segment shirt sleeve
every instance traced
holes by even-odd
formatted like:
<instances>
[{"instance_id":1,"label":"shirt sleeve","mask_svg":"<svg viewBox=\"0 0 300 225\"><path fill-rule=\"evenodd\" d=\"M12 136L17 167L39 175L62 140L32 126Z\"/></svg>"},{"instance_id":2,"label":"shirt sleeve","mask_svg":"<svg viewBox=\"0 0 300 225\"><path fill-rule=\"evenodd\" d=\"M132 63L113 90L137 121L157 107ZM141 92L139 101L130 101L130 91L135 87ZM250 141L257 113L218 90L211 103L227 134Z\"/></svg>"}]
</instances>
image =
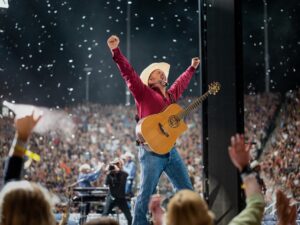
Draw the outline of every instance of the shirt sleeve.
<instances>
[{"instance_id":1,"label":"shirt sleeve","mask_svg":"<svg viewBox=\"0 0 300 225\"><path fill-rule=\"evenodd\" d=\"M113 54L113 59L116 63L121 74L126 83L126 84L133 95L134 97L138 102L142 100L145 91L148 87L142 82L139 76L130 64L126 58L121 52L119 48L116 48L112 50Z\"/></svg>"},{"instance_id":2,"label":"shirt sleeve","mask_svg":"<svg viewBox=\"0 0 300 225\"><path fill-rule=\"evenodd\" d=\"M99 169L95 171L95 172L87 174L85 178L87 181L91 182L97 180L101 174L101 170Z\"/></svg>"},{"instance_id":3,"label":"shirt sleeve","mask_svg":"<svg viewBox=\"0 0 300 225\"><path fill-rule=\"evenodd\" d=\"M168 91L169 92L173 95L175 99L173 100L177 101L180 98L184 91L188 86L191 79L195 71L195 68L191 66L179 76L172 85Z\"/></svg>"},{"instance_id":4,"label":"shirt sleeve","mask_svg":"<svg viewBox=\"0 0 300 225\"><path fill-rule=\"evenodd\" d=\"M4 172L4 183L6 183L13 180L20 180L23 168L23 159L22 157L14 156L10 156L12 157L8 157L5 163Z\"/></svg>"},{"instance_id":5,"label":"shirt sleeve","mask_svg":"<svg viewBox=\"0 0 300 225\"><path fill-rule=\"evenodd\" d=\"M105 181L105 185L109 185L109 175L107 175Z\"/></svg>"},{"instance_id":6,"label":"shirt sleeve","mask_svg":"<svg viewBox=\"0 0 300 225\"><path fill-rule=\"evenodd\" d=\"M263 195L259 194L256 194L251 196L246 199L246 208L235 217L232 220L228 225L254 225L261 224L262 216L263 218L264 208L265 205Z\"/></svg>"}]
</instances>

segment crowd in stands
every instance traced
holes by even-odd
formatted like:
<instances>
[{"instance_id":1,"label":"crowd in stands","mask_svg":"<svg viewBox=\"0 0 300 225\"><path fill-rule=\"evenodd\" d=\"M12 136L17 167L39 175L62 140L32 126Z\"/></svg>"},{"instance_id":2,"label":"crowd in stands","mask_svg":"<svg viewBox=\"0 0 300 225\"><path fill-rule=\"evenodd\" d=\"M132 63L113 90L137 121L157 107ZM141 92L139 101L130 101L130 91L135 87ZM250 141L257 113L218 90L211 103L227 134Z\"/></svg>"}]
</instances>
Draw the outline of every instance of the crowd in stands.
<instances>
[{"instance_id":1,"label":"crowd in stands","mask_svg":"<svg viewBox=\"0 0 300 225\"><path fill-rule=\"evenodd\" d=\"M31 115L19 118L14 121L16 131L5 163L4 176L3 180L5 185L0 193L0 225L23 225L27 224L34 225L53 225L55 224L64 225L68 223L68 209L64 214L61 220L56 222L52 211L53 203L48 191L35 182L29 182L22 179L23 163L26 152L25 147L31 135L33 129L39 121L41 117L36 115L34 110ZM229 156L233 164L239 170L244 187L246 198L246 207L230 221L229 225L247 224L260 224L263 216L265 203L261 187L258 181L259 174L249 167L250 158L250 146L245 143L244 135L237 134L231 137L228 150ZM148 208L151 212L152 224L157 225L167 224L168 225L196 225L200 224L207 225L213 225L215 217L213 212L209 209L207 203L198 193L191 190L181 190L171 199L167 206L168 210L165 213L161 207L161 195L153 195ZM277 191L276 207L277 211L278 225L292 225L296 224L297 209L295 205L290 205L290 201L282 191ZM115 225L119 222L103 217L83 224L91 224L100 225L111 224Z\"/></svg>"},{"instance_id":2,"label":"crowd in stands","mask_svg":"<svg viewBox=\"0 0 300 225\"><path fill-rule=\"evenodd\" d=\"M38 181L55 193L59 194L64 192L66 186L73 184L76 180L79 173L79 166L85 163L90 164L92 168L97 166L99 162L111 162L115 157L119 157L127 151L131 152L138 158L137 151L135 133L135 127L136 123L135 118L136 110L133 106L127 107L121 106L105 106L97 104L88 104L64 109L71 115L77 127L74 134L70 137L54 131L50 132L45 135L34 134L29 143L29 147L32 151L41 155L41 162L27 162L31 164L25 171L25 175L29 181ZM201 192L201 153L200 132L201 124L199 115L195 113L187 117L187 122L189 129L178 141L178 148L181 153L184 160L188 167L191 174L195 179L195 188ZM2 134L0 138L2 148L1 155L1 160L5 159L9 146L14 134L13 119L9 118L2 118L0 122ZM172 190L171 186L167 185L166 178L162 177L160 188L161 193ZM100 179L94 186L99 186L103 185L103 177Z\"/></svg>"},{"instance_id":3,"label":"crowd in stands","mask_svg":"<svg viewBox=\"0 0 300 225\"><path fill-rule=\"evenodd\" d=\"M248 139L255 143L254 149L259 150L263 148L264 143L266 139L269 134L270 129L273 124L271 123L274 121L274 117L279 108L279 106L281 99L279 94L271 93L261 93L263 94L249 95L245 95L244 100L244 115L245 121L244 119L245 134ZM256 159L260 153L259 151L253 151L252 157Z\"/></svg>"},{"instance_id":4,"label":"crowd in stands","mask_svg":"<svg viewBox=\"0 0 300 225\"><path fill-rule=\"evenodd\" d=\"M274 190L280 188L285 190L288 195L293 197L296 201L300 202L300 128L300 89L288 92L285 97L278 119L276 122L276 128L272 134L260 160L262 168L262 175L268 188L267 191L267 201L271 203L274 198Z\"/></svg>"},{"instance_id":5,"label":"crowd in stands","mask_svg":"<svg viewBox=\"0 0 300 225\"><path fill-rule=\"evenodd\" d=\"M26 160L24 176L27 180L40 183L62 199L66 197L66 187L75 183L79 173L79 166L87 162L95 169L100 162L111 162L115 157L119 157L127 151L131 152L138 158L134 132L136 123L135 119L136 109L132 107L91 104L84 104L64 109L72 118L77 128L72 136L66 136L60 132L52 131L45 135L33 134L29 142L28 149L41 155L41 162ZM287 93L278 121L276 121L276 128L260 160L264 178L267 186L267 200L274 200L269 196L277 188L287 189L289 194L299 201L300 195L300 174L299 170L300 156L300 90ZM256 143L255 149L263 148L262 143L267 136L270 125L275 119L275 115L280 105L280 96L273 94L260 94L245 97L245 131L246 137ZM185 119L189 128L180 138L177 143L178 149L188 168L196 192L202 192L202 156L201 133L201 120L198 113L193 113ZM0 118L0 143L1 147L0 156L2 165L8 153L15 133L13 118ZM162 176L159 189L161 194L173 190L166 178ZM101 176L94 186L102 186L105 178ZM191 100L187 99L179 104L187 105ZM4 173L1 166L0 173Z\"/></svg>"}]
</instances>

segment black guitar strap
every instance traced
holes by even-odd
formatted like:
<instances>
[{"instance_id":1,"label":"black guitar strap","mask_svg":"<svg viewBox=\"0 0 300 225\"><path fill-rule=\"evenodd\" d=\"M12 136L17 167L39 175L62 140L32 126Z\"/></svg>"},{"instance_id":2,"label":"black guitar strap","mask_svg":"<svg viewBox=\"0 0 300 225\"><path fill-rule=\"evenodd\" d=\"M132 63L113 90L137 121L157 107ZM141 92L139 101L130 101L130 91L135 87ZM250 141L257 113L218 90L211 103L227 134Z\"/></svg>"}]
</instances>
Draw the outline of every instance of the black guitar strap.
<instances>
[{"instance_id":1,"label":"black guitar strap","mask_svg":"<svg viewBox=\"0 0 300 225\"><path fill-rule=\"evenodd\" d=\"M171 102L172 104L177 102L175 100L175 99L172 93L169 93L169 98L170 96Z\"/></svg>"}]
</instances>

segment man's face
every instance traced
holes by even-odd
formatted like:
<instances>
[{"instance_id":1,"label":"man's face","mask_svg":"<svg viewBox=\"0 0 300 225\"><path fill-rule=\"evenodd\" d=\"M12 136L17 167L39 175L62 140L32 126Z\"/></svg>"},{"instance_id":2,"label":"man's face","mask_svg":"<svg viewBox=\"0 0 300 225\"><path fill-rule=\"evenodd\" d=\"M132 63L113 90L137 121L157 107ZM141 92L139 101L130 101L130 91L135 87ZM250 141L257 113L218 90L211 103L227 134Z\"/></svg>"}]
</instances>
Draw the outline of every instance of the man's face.
<instances>
[{"instance_id":1,"label":"man's face","mask_svg":"<svg viewBox=\"0 0 300 225\"><path fill-rule=\"evenodd\" d=\"M151 73L148 81L148 85L151 87L163 87L161 86L165 87L159 82L162 81L166 82L166 77L163 71L159 69L154 70L152 73Z\"/></svg>"}]
</instances>

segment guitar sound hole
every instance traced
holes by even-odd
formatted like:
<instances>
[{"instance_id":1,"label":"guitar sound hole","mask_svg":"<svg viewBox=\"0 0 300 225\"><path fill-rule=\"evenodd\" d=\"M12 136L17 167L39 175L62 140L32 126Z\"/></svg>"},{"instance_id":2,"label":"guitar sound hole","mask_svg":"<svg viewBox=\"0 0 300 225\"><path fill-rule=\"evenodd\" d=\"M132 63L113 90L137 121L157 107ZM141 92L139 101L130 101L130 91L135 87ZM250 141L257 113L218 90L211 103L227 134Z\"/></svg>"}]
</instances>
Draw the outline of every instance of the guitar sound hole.
<instances>
[{"instance_id":1,"label":"guitar sound hole","mask_svg":"<svg viewBox=\"0 0 300 225\"><path fill-rule=\"evenodd\" d=\"M169 126L173 128L177 128L179 125L180 120L179 119L177 116L173 115L174 116L170 116L168 120Z\"/></svg>"}]
</instances>

